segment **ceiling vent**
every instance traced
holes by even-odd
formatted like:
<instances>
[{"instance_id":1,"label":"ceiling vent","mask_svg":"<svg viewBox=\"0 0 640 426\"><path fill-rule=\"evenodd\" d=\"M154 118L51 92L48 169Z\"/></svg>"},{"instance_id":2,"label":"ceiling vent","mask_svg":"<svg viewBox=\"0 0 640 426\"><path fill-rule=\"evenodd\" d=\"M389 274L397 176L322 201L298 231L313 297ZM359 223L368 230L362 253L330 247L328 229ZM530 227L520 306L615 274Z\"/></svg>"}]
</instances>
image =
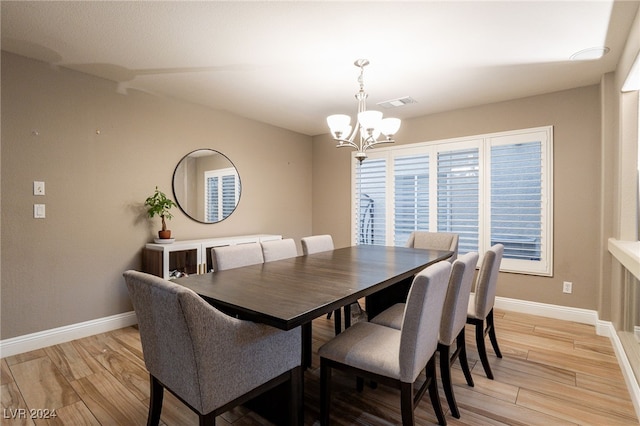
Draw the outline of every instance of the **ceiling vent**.
<instances>
[{"instance_id":1,"label":"ceiling vent","mask_svg":"<svg viewBox=\"0 0 640 426\"><path fill-rule=\"evenodd\" d=\"M417 103L417 101L411 97L407 96L408 97L404 97L385 101L383 101L376 104L378 105L388 109L390 108L394 108L402 106L409 104Z\"/></svg>"}]
</instances>

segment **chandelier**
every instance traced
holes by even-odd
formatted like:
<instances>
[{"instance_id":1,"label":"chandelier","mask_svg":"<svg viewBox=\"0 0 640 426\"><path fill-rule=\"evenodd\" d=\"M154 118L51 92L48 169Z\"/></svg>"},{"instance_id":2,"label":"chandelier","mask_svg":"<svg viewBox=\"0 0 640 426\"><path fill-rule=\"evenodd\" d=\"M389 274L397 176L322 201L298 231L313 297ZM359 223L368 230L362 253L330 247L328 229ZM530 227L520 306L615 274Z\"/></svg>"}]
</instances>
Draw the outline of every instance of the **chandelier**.
<instances>
[{"instance_id":1,"label":"chandelier","mask_svg":"<svg viewBox=\"0 0 640 426\"><path fill-rule=\"evenodd\" d=\"M370 63L367 59L359 59L354 62L354 65L360 68L360 74L358 80L360 86L360 90L355 96L358 102L358 113L355 128L351 127L351 117L344 114L336 114L327 117L327 122L333 137L338 143L337 147L350 147L357 150L356 157L361 163L367 157L366 150L378 144L394 142L393 136L398 130L402 121L397 118L383 118L383 112L372 110L366 110L366 98L369 96L364 91L363 75L364 67ZM384 136L379 140L381 135Z\"/></svg>"}]
</instances>

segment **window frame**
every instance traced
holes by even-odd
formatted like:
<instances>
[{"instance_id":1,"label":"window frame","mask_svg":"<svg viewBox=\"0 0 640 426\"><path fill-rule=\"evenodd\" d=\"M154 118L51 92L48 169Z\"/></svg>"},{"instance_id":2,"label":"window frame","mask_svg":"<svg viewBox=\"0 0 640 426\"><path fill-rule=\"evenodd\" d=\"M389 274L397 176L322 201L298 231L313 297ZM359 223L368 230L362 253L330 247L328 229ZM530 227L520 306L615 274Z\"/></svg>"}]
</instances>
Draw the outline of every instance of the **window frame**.
<instances>
[{"instance_id":1,"label":"window frame","mask_svg":"<svg viewBox=\"0 0 640 426\"><path fill-rule=\"evenodd\" d=\"M379 147L367 152L369 158L364 160L382 158L386 160L386 197L385 201L386 221L385 225L386 245L394 245L395 205L394 165L396 157L429 154L429 232L437 232L437 187L438 183L437 174L438 152L452 151L477 147L479 156L478 171L479 184L478 193L478 249L480 256L490 248L491 240L491 146L496 145L505 145L537 141L541 141L541 177L542 181L541 196L541 257L539 261L504 258L501 264L501 271L522 274L542 276L553 276L553 125L532 128L417 143ZM359 162L352 152L351 233L352 244L358 244L357 175Z\"/></svg>"}]
</instances>

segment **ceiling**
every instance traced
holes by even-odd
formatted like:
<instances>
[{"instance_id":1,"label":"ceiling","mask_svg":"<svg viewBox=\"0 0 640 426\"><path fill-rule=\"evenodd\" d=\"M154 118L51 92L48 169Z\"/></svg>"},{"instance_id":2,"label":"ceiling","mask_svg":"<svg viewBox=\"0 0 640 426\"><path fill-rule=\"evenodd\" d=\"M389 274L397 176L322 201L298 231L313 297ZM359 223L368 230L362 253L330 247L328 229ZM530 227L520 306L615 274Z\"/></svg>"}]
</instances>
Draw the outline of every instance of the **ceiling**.
<instances>
[{"instance_id":1,"label":"ceiling","mask_svg":"<svg viewBox=\"0 0 640 426\"><path fill-rule=\"evenodd\" d=\"M115 81L114 89L125 96L135 89L159 96L183 99L309 135L328 133L325 117L333 112L355 115L358 69L352 64L360 57L370 61L364 72L365 91L369 92L368 109L374 109L377 102L409 96L417 102L392 109L382 109L386 116L406 118L599 83L601 75L615 69L640 1L419 1L405 2L273 1L255 2L224 1L174 2L146 1L121 2L111 1L32 2L1 1L1 45L4 50ZM581 50L606 45L611 51L601 59L570 61L571 55Z\"/></svg>"}]
</instances>

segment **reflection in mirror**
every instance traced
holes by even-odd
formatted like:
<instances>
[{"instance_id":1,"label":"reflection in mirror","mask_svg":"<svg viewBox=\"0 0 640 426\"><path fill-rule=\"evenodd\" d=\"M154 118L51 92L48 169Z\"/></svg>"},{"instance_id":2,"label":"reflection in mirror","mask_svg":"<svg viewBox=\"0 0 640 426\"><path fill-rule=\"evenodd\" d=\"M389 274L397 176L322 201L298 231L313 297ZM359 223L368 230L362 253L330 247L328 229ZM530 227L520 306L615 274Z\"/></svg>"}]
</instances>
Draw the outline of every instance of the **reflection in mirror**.
<instances>
[{"instance_id":1,"label":"reflection in mirror","mask_svg":"<svg viewBox=\"0 0 640 426\"><path fill-rule=\"evenodd\" d=\"M173 174L173 189L175 200L182 211L192 219L202 223L215 223L225 219L234 211L239 201L241 190L241 184L237 170L231 161L224 155L217 151L209 149L201 149L192 152L183 157L178 164Z\"/></svg>"}]
</instances>

